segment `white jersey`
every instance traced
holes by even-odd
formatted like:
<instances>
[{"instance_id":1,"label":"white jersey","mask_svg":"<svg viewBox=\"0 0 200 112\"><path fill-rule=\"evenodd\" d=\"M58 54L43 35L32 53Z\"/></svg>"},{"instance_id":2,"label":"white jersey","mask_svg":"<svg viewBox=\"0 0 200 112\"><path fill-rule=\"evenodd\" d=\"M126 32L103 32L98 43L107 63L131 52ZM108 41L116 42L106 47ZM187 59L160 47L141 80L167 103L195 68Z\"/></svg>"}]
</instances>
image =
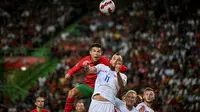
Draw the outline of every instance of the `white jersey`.
<instances>
[{"instance_id":1,"label":"white jersey","mask_svg":"<svg viewBox=\"0 0 200 112\"><path fill-rule=\"evenodd\" d=\"M116 106L118 110L118 112L137 112L136 107L135 109L134 105L132 110L128 110L125 103L121 100L117 98L115 98Z\"/></svg>"},{"instance_id":2,"label":"white jersey","mask_svg":"<svg viewBox=\"0 0 200 112\"><path fill-rule=\"evenodd\" d=\"M139 104L138 104L136 108L138 111L143 105L145 108L144 112L154 112L154 110L153 110L144 103L143 102Z\"/></svg>"},{"instance_id":3,"label":"white jersey","mask_svg":"<svg viewBox=\"0 0 200 112\"><path fill-rule=\"evenodd\" d=\"M104 98L108 100L112 103L115 104L115 98L120 88L118 84L117 76L116 72L110 69L110 67L106 66L103 64L98 64L97 66L96 64L97 72L97 78L95 84L94 92L93 95L97 94L97 93ZM120 74L123 81L125 87L127 80L127 76L125 74L121 73Z\"/></svg>"},{"instance_id":4,"label":"white jersey","mask_svg":"<svg viewBox=\"0 0 200 112\"><path fill-rule=\"evenodd\" d=\"M100 101L94 100L92 99L88 112L115 112L115 108L113 104L111 102L107 101Z\"/></svg>"}]
</instances>

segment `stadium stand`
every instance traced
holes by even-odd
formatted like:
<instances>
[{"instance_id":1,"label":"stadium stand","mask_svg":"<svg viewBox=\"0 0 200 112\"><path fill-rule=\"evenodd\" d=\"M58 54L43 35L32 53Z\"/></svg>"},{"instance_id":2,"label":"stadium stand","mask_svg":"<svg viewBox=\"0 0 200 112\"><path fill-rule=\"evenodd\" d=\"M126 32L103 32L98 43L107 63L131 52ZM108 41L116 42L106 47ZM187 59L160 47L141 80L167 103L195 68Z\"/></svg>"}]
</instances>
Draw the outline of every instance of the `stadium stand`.
<instances>
[{"instance_id":1,"label":"stadium stand","mask_svg":"<svg viewBox=\"0 0 200 112\"><path fill-rule=\"evenodd\" d=\"M127 74L128 76L128 84L124 90L133 89L139 93L143 91L140 89L149 85L156 91L156 98L154 106L155 112L177 112L181 111L192 112L198 112L200 109L200 82L199 78L200 74L200 23L199 25L200 10L195 0L147 0L134 0L126 7L119 7L112 16L103 16L98 12L94 10L80 17L67 31L64 25L60 27L56 20L64 14L66 18L75 16L68 15L71 10L76 11L73 7L62 7L62 3L60 3L56 0L54 2L44 1L40 1L38 6L28 2L34 2L34 0L29 0L19 7L25 7L16 11L16 14L32 15L28 17L19 18L18 15L11 19L15 25L1 27L1 41L0 48L5 52L11 48L22 45L31 48L48 48L48 58L53 59L59 59L58 64L55 60L55 66L51 66L44 74L42 70L38 71L33 78L29 77L27 81L32 81L30 88L26 86L26 82L22 81L20 87L13 85L7 88L15 88L14 90L20 92L13 95L22 94L25 98L14 97L15 101L10 100L6 95L0 93L1 108L10 110L23 111L27 112L34 108L34 101L37 96L43 96L46 98L45 107L53 112L58 112L63 111L65 102L66 94L70 89L83 81L83 72L79 73L73 78L71 82L64 82L64 75L67 70L74 65L79 59L87 54L88 44L95 42L101 43L105 49L105 55L109 57L118 50L121 54L124 54L125 64L128 68ZM51 25L63 31L57 35L47 34L54 30ZM51 62L37 66L32 70L47 68ZM22 23L28 25L22 27L21 31L17 21L24 20ZM21 33L25 35L22 40L17 40L17 36ZM46 47L41 46L49 40L50 40ZM36 25L39 31L33 30ZM38 57L38 53L30 52ZM4 90L11 92L3 87L0 90ZM37 40L29 43L30 39ZM28 7L33 10L27 12ZM4 23L8 21L3 17ZM54 9L58 12L52 13ZM64 22L68 23L70 18ZM12 51L9 56L14 55ZM29 18L30 20L26 22L25 20ZM24 72L25 78L27 73ZM10 0L13 2L18 0ZM14 31L10 28L18 30ZM39 40L35 39L39 36ZM32 26L32 21L35 24ZM46 51L41 49L41 52ZM23 90L28 90L28 93ZM43 36L47 38L42 39ZM8 1L7 5L10 6Z\"/></svg>"}]
</instances>

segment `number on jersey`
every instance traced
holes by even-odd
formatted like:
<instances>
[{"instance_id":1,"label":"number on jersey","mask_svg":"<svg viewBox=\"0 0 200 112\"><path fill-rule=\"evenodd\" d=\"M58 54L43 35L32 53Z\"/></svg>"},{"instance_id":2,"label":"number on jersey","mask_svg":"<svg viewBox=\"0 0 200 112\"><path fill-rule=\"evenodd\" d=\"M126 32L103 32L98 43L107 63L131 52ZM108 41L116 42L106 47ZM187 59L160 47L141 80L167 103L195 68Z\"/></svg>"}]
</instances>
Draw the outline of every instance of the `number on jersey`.
<instances>
[{"instance_id":1,"label":"number on jersey","mask_svg":"<svg viewBox=\"0 0 200 112\"><path fill-rule=\"evenodd\" d=\"M111 76L107 75L106 76L104 80L107 82L109 81L110 77Z\"/></svg>"}]
</instances>

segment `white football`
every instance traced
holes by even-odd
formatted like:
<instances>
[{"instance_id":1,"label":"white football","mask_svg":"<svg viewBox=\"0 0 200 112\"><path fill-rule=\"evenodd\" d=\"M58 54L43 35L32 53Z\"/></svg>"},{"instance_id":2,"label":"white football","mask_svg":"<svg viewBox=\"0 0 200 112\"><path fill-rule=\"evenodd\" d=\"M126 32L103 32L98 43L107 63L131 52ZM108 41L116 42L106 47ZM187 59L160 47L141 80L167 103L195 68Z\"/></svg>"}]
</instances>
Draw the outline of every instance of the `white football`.
<instances>
[{"instance_id":1,"label":"white football","mask_svg":"<svg viewBox=\"0 0 200 112\"><path fill-rule=\"evenodd\" d=\"M101 1L101 2L99 6L99 9L102 14L110 15L114 12L116 8L115 3L111 0L105 0Z\"/></svg>"}]
</instances>

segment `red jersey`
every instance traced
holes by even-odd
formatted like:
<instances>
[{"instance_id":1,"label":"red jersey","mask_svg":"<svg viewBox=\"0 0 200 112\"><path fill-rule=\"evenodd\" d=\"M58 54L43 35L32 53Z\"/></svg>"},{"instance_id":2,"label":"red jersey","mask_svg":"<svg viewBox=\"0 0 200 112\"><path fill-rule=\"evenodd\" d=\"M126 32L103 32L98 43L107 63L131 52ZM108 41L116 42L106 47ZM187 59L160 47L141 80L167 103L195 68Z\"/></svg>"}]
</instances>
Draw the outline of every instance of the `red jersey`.
<instances>
[{"instance_id":1,"label":"red jersey","mask_svg":"<svg viewBox=\"0 0 200 112\"><path fill-rule=\"evenodd\" d=\"M72 76L77 72L83 68L83 62L88 61L89 61L91 67L92 66L96 66L98 64L103 64L107 66L111 65L110 64L110 61L107 57L103 56L102 55L97 63L93 63L90 56L85 56L87 57L82 58L77 64L68 71L68 73ZM91 74L86 74L86 79L85 77L84 84L85 84L89 86L94 89L95 81L97 77L97 74L93 74L95 73ZM127 69L124 65L120 71L122 71L122 72L127 70Z\"/></svg>"},{"instance_id":2,"label":"red jersey","mask_svg":"<svg viewBox=\"0 0 200 112\"><path fill-rule=\"evenodd\" d=\"M48 110L44 109L43 108L41 112L50 112ZM30 111L32 112L38 112L36 108L32 110Z\"/></svg>"}]
</instances>

